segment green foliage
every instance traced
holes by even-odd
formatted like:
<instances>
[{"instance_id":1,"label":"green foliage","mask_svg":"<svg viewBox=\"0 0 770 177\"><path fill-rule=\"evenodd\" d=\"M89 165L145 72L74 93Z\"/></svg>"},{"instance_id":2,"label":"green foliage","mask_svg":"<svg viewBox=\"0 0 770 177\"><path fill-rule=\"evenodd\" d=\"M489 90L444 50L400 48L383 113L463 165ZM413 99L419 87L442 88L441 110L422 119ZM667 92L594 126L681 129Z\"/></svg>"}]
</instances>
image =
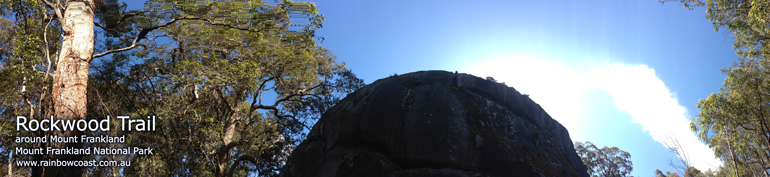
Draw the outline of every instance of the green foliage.
<instances>
[{"instance_id":1,"label":"green foliage","mask_svg":"<svg viewBox=\"0 0 770 177\"><path fill-rule=\"evenodd\" d=\"M701 172L701 171L694 167L688 167L685 173L685 177L705 177L705 174Z\"/></svg>"},{"instance_id":2,"label":"green foliage","mask_svg":"<svg viewBox=\"0 0 770 177\"><path fill-rule=\"evenodd\" d=\"M686 171L684 172L684 176L687 177L713 177L716 175L711 171L710 170L705 173L701 172L701 171L694 167L687 167ZM679 177L679 174L676 172L670 172L668 171L664 173L658 169L656 169L655 173L656 177Z\"/></svg>"},{"instance_id":3,"label":"green foliage","mask_svg":"<svg viewBox=\"0 0 770 177\"><path fill-rule=\"evenodd\" d=\"M156 116L158 130L154 132L131 132L125 131L91 132L91 135L107 134L111 136L127 135L127 144L108 144L103 146L129 146L152 147L157 154L150 156L94 156L88 158L106 160L132 160L131 167L87 168L87 174L94 176L245 176L252 173L261 176L275 176L290 152L320 115L347 94L363 86L363 81L339 63L331 52L316 43L316 30L322 27L323 16L319 14L314 4L288 1L270 4L259 1L186 1L166 0L148 1L143 10L126 10L126 5L115 0L105 0L95 11L97 38L94 53L99 60L92 61L88 84L88 118L102 118L128 115L133 118ZM14 1L0 0L0 90L0 97L0 133L3 137L20 135L11 124L13 115L27 115L40 118L51 114L51 75L56 68L53 64L60 46L61 31L57 20L53 19L55 9L38 1ZM2 138L0 149L18 146L7 138ZM9 154L3 152L0 157L8 160Z\"/></svg>"},{"instance_id":4,"label":"green foliage","mask_svg":"<svg viewBox=\"0 0 770 177\"><path fill-rule=\"evenodd\" d=\"M52 66L48 59L55 56L55 51L58 51L60 45L57 24L50 21L45 14L45 9L39 1L27 0L18 0L14 1L0 0L0 91L0 138L0 150L0 159L7 159L11 159L10 149L14 147L30 147L30 144L18 144L13 141L13 136L31 136L34 132L15 132L15 116L42 117L50 112L46 106L47 100L45 94L49 93L48 84L51 80L48 74ZM21 168L14 165L8 166L8 160L0 162L3 174L9 171L15 175L24 176L30 176L28 168ZM30 159L33 157L13 155L13 159Z\"/></svg>"},{"instance_id":5,"label":"green foliage","mask_svg":"<svg viewBox=\"0 0 770 177\"><path fill-rule=\"evenodd\" d=\"M711 0L706 2L707 10L707 18L713 22L715 30L723 27L728 29L733 33L735 40L733 47L737 50L737 54L742 57L749 58L762 58L770 53L770 46L767 46L768 39L770 39L770 29L766 27L769 25L767 18L770 14L770 9L766 7L770 5L769 1L749 0L734 1L722 0Z\"/></svg>"},{"instance_id":6,"label":"green foliage","mask_svg":"<svg viewBox=\"0 0 770 177\"><path fill-rule=\"evenodd\" d=\"M763 58L770 53L770 47L767 45L770 38L770 29L767 28L770 23L767 18L770 14L770 2L759 0L708 0L704 2L701 0L680 0L686 8L691 9L695 7L707 7L707 17L713 24L715 30L725 28L732 32L735 42L733 46L737 51L738 56L745 58Z\"/></svg>"},{"instance_id":7,"label":"green foliage","mask_svg":"<svg viewBox=\"0 0 770 177\"><path fill-rule=\"evenodd\" d=\"M189 4L176 1L151 1L146 3L147 11L157 12L137 18L137 26L147 29L155 26L169 24L153 31L152 35L166 37L174 42L159 45L148 41L143 44L147 50L130 53L129 57L141 58L145 62L131 66L125 80L138 97L133 104L137 105L137 110L131 111L136 118L154 115L160 118L159 125L163 127L162 133L135 133L130 136L132 146L150 146L163 153L155 156L134 158L132 164L140 164L126 169L126 174L156 176L226 176L231 173L238 176L245 176L247 172L267 176L277 175L277 171L294 146L304 137L304 133L322 113L347 93L361 87L364 83L337 61L330 51L315 44L315 29L320 28L323 16L318 15L314 4L285 1L275 5L248 1L214 2ZM297 25L290 22L295 18L308 20L301 28L291 29Z\"/></svg>"},{"instance_id":8,"label":"green foliage","mask_svg":"<svg viewBox=\"0 0 770 177\"><path fill-rule=\"evenodd\" d=\"M696 7L700 7L704 5L704 2L700 0L679 0L684 6L684 7L689 9L691 10L695 8ZM667 0L658 0L659 3L664 4L665 4L666 1L669 1Z\"/></svg>"},{"instance_id":9,"label":"green foliage","mask_svg":"<svg viewBox=\"0 0 770 177\"><path fill-rule=\"evenodd\" d=\"M676 172L668 172L668 171L664 173L658 169L656 169L655 173L656 177L679 177L678 173Z\"/></svg>"},{"instance_id":10,"label":"green foliage","mask_svg":"<svg viewBox=\"0 0 770 177\"><path fill-rule=\"evenodd\" d=\"M700 138L704 140L727 165L732 165L737 172L738 176L767 173L763 169L770 168L768 150L769 150L770 130L768 122L770 117L770 110L768 106L770 95L767 91L770 87L770 72L769 68L770 64L766 61L748 60L741 59L739 63L730 68L723 69L723 73L727 74L723 88L718 92L711 95L704 100L700 100L697 106L701 110L690 127L698 133Z\"/></svg>"},{"instance_id":11,"label":"green foliage","mask_svg":"<svg viewBox=\"0 0 770 177\"><path fill-rule=\"evenodd\" d=\"M739 58L738 62L731 67L721 70L728 76L719 92L712 94L705 99L698 102L699 114L691 124L691 129L699 134L699 137L707 143L723 161L725 166L719 170L718 175L741 176L770 175L767 170L770 166L770 154L767 153L770 146L770 130L768 126L768 116L770 112L768 108L768 73L770 47L767 42L770 37L770 31L768 19L770 15L770 2L757 0L708 0L704 2L700 0L680 0L687 7L706 7L707 18L712 22L715 30L728 29L736 40L733 46Z\"/></svg>"},{"instance_id":12,"label":"green foliage","mask_svg":"<svg viewBox=\"0 0 770 177\"><path fill-rule=\"evenodd\" d=\"M684 172L684 176L687 177L714 177L718 175L716 174L720 174L714 172L710 169L705 172L701 172L701 171L694 167L690 166L689 168L688 166ZM658 169L656 169L655 172L656 177L677 177L680 175L676 172L672 172L668 171L664 173ZM724 175L719 175L722 176L726 176Z\"/></svg>"},{"instance_id":13,"label":"green foliage","mask_svg":"<svg viewBox=\"0 0 770 177\"><path fill-rule=\"evenodd\" d=\"M577 153L581 158L588 171L589 175L595 176L616 177L630 176L633 169L633 163L629 160L630 154L616 147L608 147L606 146L600 149L590 142L586 141L587 142L575 142L575 149Z\"/></svg>"}]
</instances>

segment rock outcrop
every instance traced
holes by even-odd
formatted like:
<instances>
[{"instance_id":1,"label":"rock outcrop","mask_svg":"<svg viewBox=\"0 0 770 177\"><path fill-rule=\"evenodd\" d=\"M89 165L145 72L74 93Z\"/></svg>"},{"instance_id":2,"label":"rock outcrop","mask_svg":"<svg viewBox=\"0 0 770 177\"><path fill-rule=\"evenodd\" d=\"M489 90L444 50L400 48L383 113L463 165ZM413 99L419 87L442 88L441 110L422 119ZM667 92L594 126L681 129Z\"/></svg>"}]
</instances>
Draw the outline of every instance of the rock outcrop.
<instances>
[{"instance_id":1,"label":"rock outcrop","mask_svg":"<svg viewBox=\"0 0 770 177\"><path fill-rule=\"evenodd\" d=\"M585 167L576 153L567 130L527 96L505 85L466 74L460 74L441 71L420 71L381 79L349 95L322 116L302 143L295 149L281 172L282 176L316 177L347 176L544 176L588 176Z\"/></svg>"}]
</instances>

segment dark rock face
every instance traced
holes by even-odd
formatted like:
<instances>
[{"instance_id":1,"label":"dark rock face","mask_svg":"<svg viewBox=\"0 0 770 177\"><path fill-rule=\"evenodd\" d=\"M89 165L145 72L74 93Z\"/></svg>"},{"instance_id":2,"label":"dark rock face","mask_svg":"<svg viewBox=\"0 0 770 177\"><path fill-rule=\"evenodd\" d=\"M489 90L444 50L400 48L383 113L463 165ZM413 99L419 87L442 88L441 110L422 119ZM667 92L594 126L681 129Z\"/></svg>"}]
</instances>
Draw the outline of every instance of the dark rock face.
<instances>
[{"instance_id":1,"label":"dark rock face","mask_svg":"<svg viewBox=\"0 0 770 177\"><path fill-rule=\"evenodd\" d=\"M322 116L306 138L293 152L281 173L284 176L318 177L347 176L512 176L588 176L586 169L575 151L567 130L550 116L537 104L514 89L498 83L466 74L459 74L442 71L421 71L379 80L349 95Z\"/></svg>"}]
</instances>

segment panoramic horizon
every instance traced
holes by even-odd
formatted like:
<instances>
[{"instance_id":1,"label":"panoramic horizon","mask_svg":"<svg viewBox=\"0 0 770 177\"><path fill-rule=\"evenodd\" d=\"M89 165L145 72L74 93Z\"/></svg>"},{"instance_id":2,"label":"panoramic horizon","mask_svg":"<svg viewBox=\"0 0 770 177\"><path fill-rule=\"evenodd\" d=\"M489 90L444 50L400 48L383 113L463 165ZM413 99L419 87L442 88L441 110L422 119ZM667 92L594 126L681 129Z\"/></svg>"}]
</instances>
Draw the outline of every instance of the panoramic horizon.
<instances>
[{"instance_id":1,"label":"panoramic horizon","mask_svg":"<svg viewBox=\"0 0 770 177\"><path fill-rule=\"evenodd\" d=\"M303 0L243 1L3 0L0 6L0 91L0 153L2 174L25 176L361 176L377 172L390 175L438 176L450 174L504 176L518 175L565 176L607 175L628 176L735 176L770 175L770 94L770 64L767 40L770 34L770 2L713 0L573 1L405 1ZM455 74L465 73L482 79Z\"/></svg>"}]
</instances>

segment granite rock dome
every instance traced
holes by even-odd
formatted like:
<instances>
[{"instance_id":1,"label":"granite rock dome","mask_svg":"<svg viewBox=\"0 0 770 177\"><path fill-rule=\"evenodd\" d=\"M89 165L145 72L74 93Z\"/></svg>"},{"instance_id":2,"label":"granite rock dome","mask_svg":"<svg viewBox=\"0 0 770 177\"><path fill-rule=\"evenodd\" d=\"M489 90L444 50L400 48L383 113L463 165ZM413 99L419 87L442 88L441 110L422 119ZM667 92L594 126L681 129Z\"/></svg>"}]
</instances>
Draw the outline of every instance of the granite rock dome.
<instances>
[{"instance_id":1,"label":"granite rock dome","mask_svg":"<svg viewBox=\"0 0 770 177\"><path fill-rule=\"evenodd\" d=\"M381 79L350 94L322 116L312 129L305 140L293 151L282 171L281 176L315 177L348 176L582 176L588 176L585 167L576 153L567 130L527 96L503 84L466 74L460 74L443 71L421 71Z\"/></svg>"}]
</instances>

